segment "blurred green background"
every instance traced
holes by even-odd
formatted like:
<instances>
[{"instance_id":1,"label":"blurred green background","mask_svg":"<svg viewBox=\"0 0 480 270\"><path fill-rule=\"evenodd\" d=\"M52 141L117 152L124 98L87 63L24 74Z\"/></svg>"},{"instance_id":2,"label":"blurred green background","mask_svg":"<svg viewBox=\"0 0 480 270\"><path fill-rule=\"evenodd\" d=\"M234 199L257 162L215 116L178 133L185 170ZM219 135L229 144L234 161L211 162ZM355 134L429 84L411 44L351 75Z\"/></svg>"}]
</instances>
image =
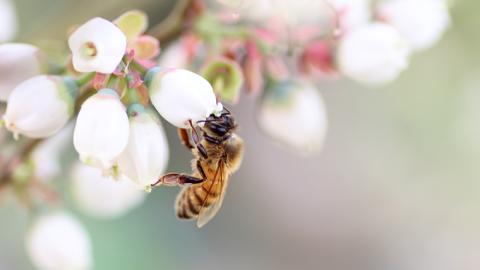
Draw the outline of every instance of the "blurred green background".
<instances>
[{"instance_id":1,"label":"blurred green background","mask_svg":"<svg viewBox=\"0 0 480 270\"><path fill-rule=\"evenodd\" d=\"M193 223L181 222L174 217L173 204L178 189L168 188L155 190L142 206L118 220L97 220L78 214L92 236L95 270L164 269L280 269L371 270L480 270L480 168L480 42L478 13L480 2L473 0L457 0L451 10L453 23L441 42L434 48L415 55L408 70L395 82L382 88L366 88L352 82L327 82L319 86L327 104L330 126L324 151L316 157L301 158L279 148L256 128L253 112L256 101L246 96L232 109L240 125L239 133L246 142L246 155L241 170L233 176L222 210L214 220L199 231ZM126 1L109 0L99 1L16 0L21 23L20 41L37 41L50 39L65 40L67 29L96 15L111 19L132 8L146 10L153 25L168 13L174 2L149 0ZM25 211L13 202L0 208L0 269L16 270L33 269L24 251L23 240L28 218ZM189 171L190 155L176 139L176 130L165 124L171 146L170 171Z\"/></svg>"}]
</instances>

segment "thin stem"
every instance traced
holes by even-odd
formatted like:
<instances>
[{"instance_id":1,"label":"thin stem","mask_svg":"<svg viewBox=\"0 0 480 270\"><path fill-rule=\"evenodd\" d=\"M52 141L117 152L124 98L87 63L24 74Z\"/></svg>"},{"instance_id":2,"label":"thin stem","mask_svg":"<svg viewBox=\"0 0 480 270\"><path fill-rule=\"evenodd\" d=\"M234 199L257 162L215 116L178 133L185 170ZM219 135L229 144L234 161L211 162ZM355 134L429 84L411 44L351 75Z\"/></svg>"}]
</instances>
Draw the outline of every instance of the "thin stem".
<instances>
[{"instance_id":1,"label":"thin stem","mask_svg":"<svg viewBox=\"0 0 480 270\"><path fill-rule=\"evenodd\" d=\"M341 24L340 17L337 10L330 0L324 0L324 2L332 12L333 18L333 28L331 32L331 34L334 38L338 37L341 33Z\"/></svg>"},{"instance_id":2,"label":"thin stem","mask_svg":"<svg viewBox=\"0 0 480 270\"><path fill-rule=\"evenodd\" d=\"M144 66L134 59L130 62L131 67L137 71L143 76L141 77L145 76L145 75L147 72L148 71Z\"/></svg>"},{"instance_id":3,"label":"thin stem","mask_svg":"<svg viewBox=\"0 0 480 270\"><path fill-rule=\"evenodd\" d=\"M184 25L184 19L186 16L190 7L194 4L195 0L178 0L176 4L173 9L165 19L155 26L149 31L149 34L157 38L160 42L165 43L169 42L182 32L182 29Z\"/></svg>"},{"instance_id":4,"label":"thin stem","mask_svg":"<svg viewBox=\"0 0 480 270\"><path fill-rule=\"evenodd\" d=\"M119 80L119 77L115 75L112 74L108 80L107 84L106 85L107 88L114 89L116 90Z\"/></svg>"},{"instance_id":5,"label":"thin stem","mask_svg":"<svg viewBox=\"0 0 480 270\"><path fill-rule=\"evenodd\" d=\"M83 91L82 91L76 100L75 105L75 115L78 113L81 107L81 106L86 99L95 93L96 93L96 90L92 88L88 88Z\"/></svg>"},{"instance_id":6,"label":"thin stem","mask_svg":"<svg viewBox=\"0 0 480 270\"><path fill-rule=\"evenodd\" d=\"M80 87L84 86L85 85L91 81L94 77L95 76L95 72L90 72L92 73L88 73L84 74L75 80L76 84Z\"/></svg>"},{"instance_id":7,"label":"thin stem","mask_svg":"<svg viewBox=\"0 0 480 270\"><path fill-rule=\"evenodd\" d=\"M30 155L33 151L43 140L41 139L34 139L27 142L19 153L10 158L4 165L1 170L0 179L0 189L9 184L12 180L12 175L18 165L25 161Z\"/></svg>"},{"instance_id":8,"label":"thin stem","mask_svg":"<svg viewBox=\"0 0 480 270\"><path fill-rule=\"evenodd\" d=\"M149 103L149 95L147 87L143 83L136 88L137 92L138 93L140 97L140 101L142 105L147 106Z\"/></svg>"}]
</instances>

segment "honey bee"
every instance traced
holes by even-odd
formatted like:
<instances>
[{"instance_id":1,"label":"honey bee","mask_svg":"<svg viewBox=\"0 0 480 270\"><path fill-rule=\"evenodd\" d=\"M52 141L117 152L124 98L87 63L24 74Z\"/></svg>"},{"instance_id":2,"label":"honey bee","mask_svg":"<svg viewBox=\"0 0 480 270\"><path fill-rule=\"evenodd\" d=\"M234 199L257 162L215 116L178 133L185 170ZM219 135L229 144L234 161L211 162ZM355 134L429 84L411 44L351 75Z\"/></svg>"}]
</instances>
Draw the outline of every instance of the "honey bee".
<instances>
[{"instance_id":1,"label":"honey bee","mask_svg":"<svg viewBox=\"0 0 480 270\"><path fill-rule=\"evenodd\" d=\"M244 144L242 139L234 132L237 127L233 117L227 109L218 116L210 115L207 119L197 122L195 127L190 120L190 134L189 133L187 129L179 129L179 136L184 145L191 150L195 157L191 162L193 174L189 175L177 173L169 173L161 177L153 186L164 184L167 185L177 185L184 186L177 197L175 209L177 217L181 219L197 219L196 223L199 228L203 226L211 220L220 209L228 186L229 176L239 168L243 157ZM198 126L199 123L204 123L203 127ZM194 144L193 146L190 141L190 135L192 140ZM199 130L201 134L201 139L199 136Z\"/></svg>"}]
</instances>

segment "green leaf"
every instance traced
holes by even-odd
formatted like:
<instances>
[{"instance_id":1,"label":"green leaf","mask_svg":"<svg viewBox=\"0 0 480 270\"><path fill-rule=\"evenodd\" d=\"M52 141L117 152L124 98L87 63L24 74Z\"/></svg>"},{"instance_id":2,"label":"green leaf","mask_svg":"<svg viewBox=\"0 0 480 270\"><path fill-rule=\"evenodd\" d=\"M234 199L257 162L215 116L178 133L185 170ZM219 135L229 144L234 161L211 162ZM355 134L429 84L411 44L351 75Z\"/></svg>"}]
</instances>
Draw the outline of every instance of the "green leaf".
<instances>
[{"instance_id":1,"label":"green leaf","mask_svg":"<svg viewBox=\"0 0 480 270\"><path fill-rule=\"evenodd\" d=\"M225 101L232 104L237 102L239 97L240 91L243 84L244 80L243 74L240 66L235 62L231 60L224 58L218 58L208 63L204 68L202 72L202 76L209 81L212 85L215 93L220 96L222 101Z\"/></svg>"},{"instance_id":2,"label":"green leaf","mask_svg":"<svg viewBox=\"0 0 480 270\"><path fill-rule=\"evenodd\" d=\"M137 10L128 11L117 18L114 22L121 30L125 34L127 38L128 42L132 42L147 30L148 26L148 16L143 11Z\"/></svg>"}]
</instances>

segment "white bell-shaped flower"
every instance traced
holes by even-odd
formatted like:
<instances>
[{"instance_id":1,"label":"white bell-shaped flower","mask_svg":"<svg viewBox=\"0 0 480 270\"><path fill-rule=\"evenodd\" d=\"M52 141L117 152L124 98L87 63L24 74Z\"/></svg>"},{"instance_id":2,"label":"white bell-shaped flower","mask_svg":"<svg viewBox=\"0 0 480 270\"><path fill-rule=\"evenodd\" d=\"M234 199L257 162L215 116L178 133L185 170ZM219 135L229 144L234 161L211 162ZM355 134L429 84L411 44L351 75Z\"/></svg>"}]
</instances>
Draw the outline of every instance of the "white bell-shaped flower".
<instances>
[{"instance_id":1,"label":"white bell-shaped flower","mask_svg":"<svg viewBox=\"0 0 480 270\"><path fill-rule=\"evenodd\" d=\"M77 270L86 270L91 269L92 261L91 243L90 238L87 232L77 219L70 215L62 212L58 212L41 216L34 222L27 234L26 241L26 245L27 251L34 265L41 270L64 270L68 269Z\"/></svg>"},{"instance_id":2,"label":"white bell-shaped flower","mask_svg":"<svg viewBox=\"0 0 480 270\"><path fill-rule=\"evenodd\" d=\"M195 124L196 121L206 119L209 115L218 113L222 111L223 107L221 103L217 103L215 95L212 87L208 81L199 75L190 71L182 69L169 69L155 68L150 70L146 77L146 81L149 88L151 102L162 117L172 124L180 128L185 128L189 126L187 121L191 120Z\"/></svg>"},{"instance_id":3,"label":"white bell-shaped flower","mask_svg":"<svg viewBox=\"0 0 480 270\"><path fill-rule=\"evenodd\" d=\"M72 79L65 77L41 75L27 80L16 87L9 97L8 100L6 112L3 118L6 128L16 136L19 134L34 138L41 138L50 136L56 133L67 123L73 112L75 99L78 91L78 87Z\"/></svg>"},{"instance_id":4,"label":"white bell-shaped flower","mask_svg":"<svg viewBox=\"0 0 480 270\"><path fill-rule=\"evenodd\" d=\"M128 112L130 120L130 125L129 142L125 150L120 156L118 160L119 169L122 173L141 187L148 189L150 185L156 182L165 171L168 162L169 152L167 139L160 122L153 118L150 114L146 112L144 107L138 104L134 104L129 107Z\"/></svg>"},{"instance_id":5,"label":"white bell-shaped flower","mask_svg":"<svg viewBox=\"0 0 480 270\"><path fill-rule=\"evenodd\" d=\"M448 10L448 5L446 0L386 0L379 3L378 12L383 19L394 26L411 44L415 50L420 50L427 49L436 43L440 38L450 23L450 18Z\"/></svg>"},{"instance_id":6,"label":"white bell-shaped flower","mask_svg":"<svg viewBox=\"0 0 480 270\"><path fill-rule=\"evenodd\" d=\"M340 25L343 31L347 32L352 30L357 27L367 24L371 18L371 10L370 8L371 4L371 0L329 0L335 9L337 13Z\"/></svg>"},{"instance_id":7,"label":"white bell-shaped flower","mask_svg":"<svg viewBox=\"0 0 480 270\"><path fill-rule=\"evenodd\" d=\"M282 22L290 27L294 27L306 24L318 23L322 21L323 17L329 13L330 15L334 12L330 10L327 1L315 0L234 0L213 0L220 4L228 10L230 10L233 16L237 16L252 21L256 21L260 23L268 21L272 19L281 19Z\"/></svg>"},{"instance_id":8,"label":"white bell-shaped flower","mask_svg":"<svg viewBox=\"0 0 480 270\"><path fill-rule=\"evenodd\" d=\"M0 101L6 101L8 97L15 87L22 82L34 76L42 74L46 67L46 59L43 53L36 47L28 44L16 43L9 43L0 45ZM0 13L2 12L0 3Z\"/></svg>"},{"instance_id":9,"label":"white bell-shaped flower","mask_svg":"<svg viewBox=\"0 0 480 270\"><path fill-rule=\"evenodd\" d=\"M258 113L258 122L263 131L280 142L304 154L311 154L320 150L324 142L327 130L328 123L324 101L318 90L310 83L304 81L282 82L274 88L267 90L262 100Z\"/></svg>"},{"instance_id":10,"label":"white bell-shaped flower","mask_svg":"<svg viewBox=\"0 0 480 270\"><path fill-rule=\"evenodd\" d=\"M171 44L167 48L163 48L158 62L160 66L165 67L186 68L189 63L189 56L181 41L178 41Z\"/></svg>"},{"instance_id":11,"label":"white bell-shaped flower","mask_svg":"<svg viewBox=\"0 0 480 270\"><path fill-rule=\"evenodd\" d=\"M338 65L341 72L347 76L360 82L375 84L390 82L397 78L401 71L407 68L410 54L410 48L406 40L401 36L397 30L388 24L380 23L373 23L357 28L352 31L347 33L340 42L337 58Z\"/></svg>"},{"instance_id":12,"label":"white bell-shaped flower","mask_svg":"<svg viewBox=\"0 0 480 270\"><path fill-rule=\"evenodd\" d=\"M99 17L90 20L81 26L70 36L68 41L72 56L73 65L75 69L80 72L96 72L108 74L113 72L120 62L125 53L127 44L127 39L121 30L111 22Z\"/></svg>"},{"instance_id":13,"label":"white bell-shaped flower","mask_svg":"<svg viewBox=\"0 0 480 270\"><path fill-rule=\"evenodd\" d=\"M140 189L131 181L124 177L117 180L104 176L100 170L86 165L77 161L73 168L72 175L72 190L74 199L79 208L85 213L91 216L99 218L116 218L124 215L134 208L141 204L145 198L146 192Z\"/></svg>"},{"instance_id":14,"label":"white bell-shaped flower","mask_svg":"<svg viewBox=\"0 0 480 270\"><path fill-rule=\"evenodd\" d=\"M0 0L0 43L6 42L12 40L16 34L18 26L17 25L17 20L16 11L12 1L10 0Z\"/></svg>"},{"instance_id":15,"label":"white bell-shaped flower","mask_svg":"<svg viewBox=\"0 0 480 270\"><path fill-rule=\"evenodd\" d=\"M83 162L101 169L106 173L115 165L117 157L121 154L127 145L129 134L129 124L127 114L124 107L115 91L110 89L102 89L96 94L87 99L82 105L78 115L74 132L74 146L80 157Z\"/></svg>"},{"instance_id":16,"label":"white bell-shaped flower","mask_svg":"<svg viewBox=\"0 0 480 270\"><path fill-rule=\"evenodd\" d=\"M71 144L74 124L70 122L70 123L55 135L43 141L35 148L31 154L31 159L33 163L34 169L34 178L39 181L48 182L56 177L61 174L62 170L60 162L60 157L65 146Z\"/></svg>"}]
</instances>

